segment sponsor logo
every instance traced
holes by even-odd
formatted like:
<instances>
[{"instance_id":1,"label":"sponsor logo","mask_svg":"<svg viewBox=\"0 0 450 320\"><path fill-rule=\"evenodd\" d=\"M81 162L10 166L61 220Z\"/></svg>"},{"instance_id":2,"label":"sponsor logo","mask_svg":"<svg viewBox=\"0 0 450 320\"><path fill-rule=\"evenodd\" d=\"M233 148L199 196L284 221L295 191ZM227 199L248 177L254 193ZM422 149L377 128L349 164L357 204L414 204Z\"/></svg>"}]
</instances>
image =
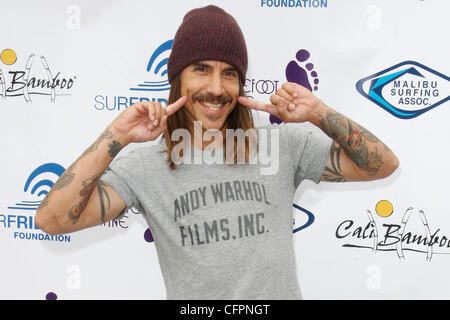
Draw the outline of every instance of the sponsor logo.
<instances>
[{"instance_id":1,"label":"sponsor logo","mask_svg":"<svg viewBox=\"0 0 450 320\"><path fill-rule=\"evenodd\" d=\"M304 87L313 92L318 91L319 79L316 69L314 65L311 61L311 56L309 51L305 49L300 49L296 54L294 59L290 61L287 65L285 69L285 75L288 82L296 83ZM269 119L272 124L276 123L278 124L282 123L281 119L273 115L269 115Z\"/></svg>"},{"instance_id":2,"label":"sponsor logo","mask_svg":"<svg viewBox=\"0 0 450 320\"><path fill-rule=\"evenodd\" d=\"M0 100L13 97L23 97L25 101L31 103L35 96L45 96L49 97L51 102L55 102L57 96L61 96L70 95L70 91L74 84L77 76L67 77L63 77L60 71L55 72L42 54L39 58L33 53L29 55L26 59L20 59L15 51L11 49L4 49L0 54L0 60L4 66L0 68ZM17 66L21 61L22 67Z\"/></svg>"},{"instance_id":3,"label":"sponsor logo","mask_svg":"<svg viewBox=\"0 0 450 320\"><path fill-rule=\"evenodd\" d=\"M71 235L49 235L41 231L35 224L35 213L43 198L47 195L54 183L66 169L57 163L46 163L33 170L26 180L24 187L24 195L25 199L14 203L7 207L7 213L0 214L0 230L5 229L11 230L13 239L20 240L34 240L60 242L71 242Z\"/></svg>"},{"instance_id":4,"label":"sponsor logo","mask_svg":"<svg viewBox=\"0 0 450 320\"><path fill-rule=\"evenodd\" d=\"M375 209L377 216L373 214L370 210L366 210L365 218L347 219L341 222L336 228L335 237L343 242L342 247L354 249L368 249L375 253L395 253L399 259L404 259L413 254L421 254L425 256L426 261L430 261L434 255L443 255L450 254L450 235L445 235L440 228L432 228L424 211L409 207L396 217L399 221L393 222L391 217L394 213L394 206L389 200L381 200L376 204Z\"/></svg>"},{"instance_id":5,"label":"sponsor logo","mask_svg":"<svg viewBox=\"0 0 450 320\"><path fill-rule=\"evenodd\" d=\"M450 78L432 69L414 61L405 61L362 79L356 83L356 88L359 93L394 116L403 119L409 119L414 118L441 105L450 99Z\"/></svg>"},{"instance_id":6,"label":"sponsor logo","mask_svg":"<svg viewBox=\"0 0 450 320\"><path fill-rule=\"evenodd\" d=\"M57 180L66 169L58 163L46 163L39 166L31 172L27 178L23 188L24 194L23 200L16 201L7 206L5 212L0 213L0 233L3 230L11 230L13 239L22 240L35 240L59 242L71 242L71 235L50 235L45 233L38 228L35 223L35 214L40 204ZM105 228L115 228L128 229L129 210L119 219L114 219L99 226Z\"/></svg>"},{"instance_id":7,"label":"sponsor logo","mask_svg":"<svg viewBox=\"0 0 450 320\"><path fill-rule=\"evenodd\" d=\"M328 2L328 0L259 0L260 2L260 7L277 8L281 7L290 8L327 8Z\"/></svg>"},{"instance_id":8,"label":"sponsor logo","mask_svg":"<svg viewBox=\"0 0 450 320\"><path fill-rule=\"evenodd\" d=\"M149 60L147 67L147 72L151 72L152 76L157 78L157 81L144 81L136 86L138 87L129 88L132 91L168 91L170 88L170 86L167 75L167 69L168 59L172 48L173 40L168 40L159 46L153 53Z\"/></svg>"},{"instance_id":9,"label":"sponsor logo","mask_svg":"<svg viewBox=\"0 0 450 320\"><path fill-rule=\"evenodd\" d=\"M129 88L129 92L123 95L114 95L114 96L99 94L94 97L94 107L96 110L113 111L120 111L137 102L142 101L157 101L164 105L167 105L167 98L170 87L167 74L167 65L173 42L173 40L168 40L157 47L150 57L145 70L148 72L148 79L139 83L135 86Z\"/></svg>"},{"instance_id":10,"label":"sponsor logo","mask_svg":"<svg viewBox=\"0 0 450 320\"><path fill-rule=\"evenodd\" d=\"M245 82L244 91L245 89L246 96L253 99L255 94L264 95L268 95L275 94L281 85L279 80L261 79L253 79L255 78L249 79L247 78Z\"/></svg>"}]
</instances>

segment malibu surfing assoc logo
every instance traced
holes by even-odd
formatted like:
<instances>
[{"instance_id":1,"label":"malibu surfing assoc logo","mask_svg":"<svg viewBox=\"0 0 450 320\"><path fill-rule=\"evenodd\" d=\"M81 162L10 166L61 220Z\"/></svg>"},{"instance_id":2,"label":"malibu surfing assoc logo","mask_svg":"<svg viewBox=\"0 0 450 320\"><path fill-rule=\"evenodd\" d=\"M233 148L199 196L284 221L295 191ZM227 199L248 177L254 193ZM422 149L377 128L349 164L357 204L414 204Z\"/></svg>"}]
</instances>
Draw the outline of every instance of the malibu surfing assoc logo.
<instances>
[{"instance_id":1,"label":"malibu surfing assoc logo","mask_svg":"<svg viewBox=\"0 0 450 320\"><path fill-rule=\"evenodd\" d=\"M168 91L170 90L170 86L167 73L167 64L172 48L173 40L171 39L162 43L157 47L148 60L146 68L147 74L147 79L138 83L137 85L130 87L128 93L121 95L113 95L97 94L94 98L94 108L97 110L112 111L121 111L139 101L157 101L165 105L167 104Z\"/></svg>"},{"instance_id":2,"label":"malibu surfing assoc logo","mask_svg":"<svg viewBox=\"0 0 450 320\"><path fill-rule=\"evenodd\" d=\"M356 84L356 88L359 93L394 116L403 119L409 119L414 118L441 105L450 99L450 78L445 75L419 63L414 61L406 61L400 63L360 80Z\"/></svg>"},{"instance_id":3,"label":"malibu surfing assoc logo","mask_svg":"<svg viewBox=\"0 0 450 320\"><path fill-rule=\"evenodd\" d=\"M394 212L393 204L387 200L381 200L376 204L375 209L376 216L371 210L366 210L366 214L355 219L347 219L341 222L337 227L335 232L335 236L339 241L344 242L341 247L353 249L363 249L370 250L375 253L395 253L399 259L406 259L409 255L416 254L420 254L424 256L426 261L430 262L434 255L446 255L450 254L450 235L444 235L440 228L433 228L430 223L424 210L412 207L408 207L398 214L396 214L397 221L393 222L391 218Z\"/></svg>"},{"instance_id":4,"label":"malibu surfing assoc logo","mask_svg":"<svg viewBox=\"0 0 450 320\"><path fill-rule=\"evenodd\" d=\"M31 103L35 96L47 96L51 102L55 102L56 98L60 96L70 95L70 91L74 84L77 76L69 77L62 76L60 71L54 71L44 55L38 56L33 53L27 56L18 55L14 49L3 49L0 54L0 60L3 65L0 64L0 101L7 98L20 97L24 98L26 102Z\"/></svg>"}]
</instances>

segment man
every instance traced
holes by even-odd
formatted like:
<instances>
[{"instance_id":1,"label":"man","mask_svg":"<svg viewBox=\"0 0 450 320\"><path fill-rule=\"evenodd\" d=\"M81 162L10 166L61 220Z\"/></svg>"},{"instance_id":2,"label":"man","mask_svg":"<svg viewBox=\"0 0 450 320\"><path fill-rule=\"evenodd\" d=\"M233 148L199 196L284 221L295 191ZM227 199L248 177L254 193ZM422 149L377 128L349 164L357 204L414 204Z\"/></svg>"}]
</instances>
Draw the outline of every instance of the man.
<instances>
[{"instance_id":1,"label":"man","mask_svg":"<svg viewBox=\"0 0 450 320\"><path fill-rule=\"evenodd\" d=\"M188 12L176 34L168 64L168 73L171 89L167 108L156 102L143 102L132 105L116 118L90 148L72 164L55 184L37 211L36 222L43 231L54 234L71 232L100 224L116 217L132 206L142 212L152 231L169 299L300 299L301 294L298 286L292 237L292 200L297 187L305 179L320 181L348 181L380 179L389 175L398 167L398 159L385 145L366 129L328 107L308 90L297 84L287 83L271 97L271 104L266 104L245 98L243 88L247 67L247 52L243 35L234 18L218 7L209 6ZM279 139L267 146L259 140L258 152L268 148L279 156L278 170L272 174L262 175L259 170L262 164L252 163L249 151L251 139L245 140L245 162L236 161L236 144L221 144L220 137L230 130L254 131L250 108L269 112L284 121L294 123L311 122L326 134L312 133L299 124L268 125L263 128L279 134ZM178 162L177 155L189 160L190 151L204 153L210 144L206 138L199 145L195 139L187 141L187 148L180 148L173 136L179 129L185 129L194 136L196 132L215 132L215 151L234 155L232 164ZM121 149L131 143L153 141L162 134L164 138L156 145L142 147L114 159Z\"/></svg>"}]
</instances>

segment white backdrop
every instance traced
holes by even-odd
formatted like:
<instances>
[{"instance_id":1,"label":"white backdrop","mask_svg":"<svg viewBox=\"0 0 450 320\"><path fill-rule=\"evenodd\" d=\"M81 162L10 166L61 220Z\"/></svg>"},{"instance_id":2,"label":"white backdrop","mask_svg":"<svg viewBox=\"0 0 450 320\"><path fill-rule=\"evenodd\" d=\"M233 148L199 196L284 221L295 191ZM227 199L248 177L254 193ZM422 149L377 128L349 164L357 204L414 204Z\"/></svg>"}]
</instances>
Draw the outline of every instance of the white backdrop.
<instances>
[{"instance_id":1,"label":"white backdrop","mask_svg":"<svg viewBox=\"0 0 450 320\"><path fill-rule=\"evenodd\" d=\"M245 35L249 54L249 68L246 85L247 94L264 102L288 77L310 87L327 104L371 130L399 156L400 168L386 180L362 183L302 183L293 202L302 209L293 208L295 235L299 281L305 299L449 299L450 233L449 190L450 171L446 166L450 159L448 125L450 84L448 0L346 0L148 1L23 1L1 1L0 22L0 128L1 135L0 226L0 299L165 299L165 290L154 246L143 218L131 212L121 221L58 237L50 237L34 227L35 209L59 175L96 139L107 125L127 106L140 99L156 99L164 102L167 97L164 59L170 54L170 43L185 13L192 8L213 3L222 7L237 19ZM270 122L267 114L255 113L258 125ZM148 64L155 51L156 62Z\"/></svg>"}]
</instances>

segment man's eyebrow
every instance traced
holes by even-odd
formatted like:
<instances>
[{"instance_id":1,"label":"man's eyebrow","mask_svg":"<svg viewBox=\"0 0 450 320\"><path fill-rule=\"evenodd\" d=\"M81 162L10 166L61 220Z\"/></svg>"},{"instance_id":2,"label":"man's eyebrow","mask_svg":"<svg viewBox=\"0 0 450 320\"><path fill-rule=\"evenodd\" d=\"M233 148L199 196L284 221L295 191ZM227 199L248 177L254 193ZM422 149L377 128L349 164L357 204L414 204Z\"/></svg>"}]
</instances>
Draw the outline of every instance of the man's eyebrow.
<instances>
[{"instance_id":1,"label":"man's eyebrow","mask_svg":"<svg viewBox=\"0 0 450 320\"><path fill-rule=\"evenodd\" d=\"M229 67L224 69L223 71L237 71L237 69L235 67L231 66Z\"/></svg>"},{"instance_id":2,"label":"man's eyebrow","mask_svg":"<svg viewBox=\"0 0 450 320\"><path fill-rule=\"evenodd\" d=\"M192 66L196 67L199 66L206 67L210 67L212 66L204 62L195 62L191 64L193 65Z\"/></svg>"},{"instance_id":3,"label":"man's eyebrow","mask_svg":"<svg viewBox=\"0 0 450 320\"><path fill-rule=\"evenodd\" d=\"M206 62L200 61L198 61L191 64L195 67L199 66L212 68L212 65L211 65ZM234 66L230 66L226 68L222 71L237 71L237 70Z\"/></svg>"}]
</instances>

